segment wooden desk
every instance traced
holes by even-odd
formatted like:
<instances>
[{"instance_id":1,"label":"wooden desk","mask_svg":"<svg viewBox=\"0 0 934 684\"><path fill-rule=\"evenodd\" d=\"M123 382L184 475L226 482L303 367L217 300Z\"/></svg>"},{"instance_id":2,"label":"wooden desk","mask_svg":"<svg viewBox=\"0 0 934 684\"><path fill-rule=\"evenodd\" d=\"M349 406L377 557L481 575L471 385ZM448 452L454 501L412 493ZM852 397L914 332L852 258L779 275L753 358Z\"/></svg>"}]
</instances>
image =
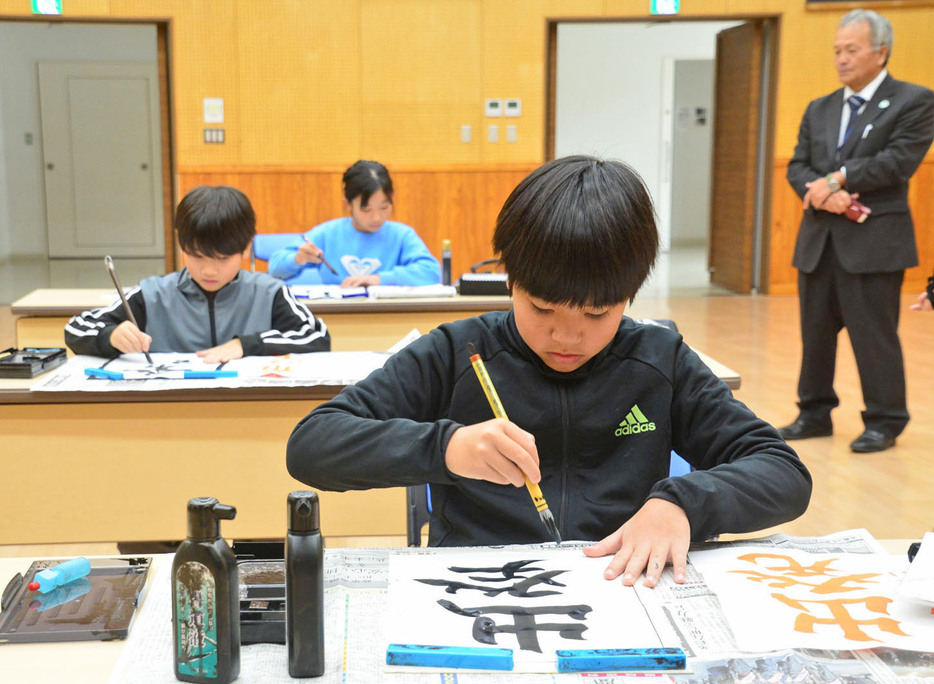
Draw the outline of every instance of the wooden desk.
<instances>
[{"instance_id":1,"label":"wooden desk","mask_svg":"<svg viewBox=\"0 0 934 684\"><path fill-rule=\"evenodd\" d=\"M4 380L0 382L0 426L4 456L4 494L0 498L0 544L182 539L186 532L186 501L196 496L212 496L239 509L237 518L226 524L228 535L243 539L281 537L285 534L287 493L308 487L287 475L284 447L295 424L316 406L335 395L340 387L313 387L183 391L179 392L63 393L28 392L28 381ZM333 536L404 535L406 530L404 488L345 493L321 492L321 524L325 534Z\"/></svg>"},{"instance_id":2,"label":"wooden desk","mask_svg":"<svg viewBox=\"0 0 934 684\"><path fill-rule=\"evenodd\" d=\"M385 351L416 327L423 334L445 322L462 319L493 310L503 310L511 308L511 297L456 296L444 298L381 299L353 298L341 300L303 300L313 312L324 320L330 330L333 351ZM17 319L17 347L64 347L64 326L69 318L84 311L109 304L116 295L113 289L37 289L12 303L11 312Z\"/></svg>"}]
</instances>

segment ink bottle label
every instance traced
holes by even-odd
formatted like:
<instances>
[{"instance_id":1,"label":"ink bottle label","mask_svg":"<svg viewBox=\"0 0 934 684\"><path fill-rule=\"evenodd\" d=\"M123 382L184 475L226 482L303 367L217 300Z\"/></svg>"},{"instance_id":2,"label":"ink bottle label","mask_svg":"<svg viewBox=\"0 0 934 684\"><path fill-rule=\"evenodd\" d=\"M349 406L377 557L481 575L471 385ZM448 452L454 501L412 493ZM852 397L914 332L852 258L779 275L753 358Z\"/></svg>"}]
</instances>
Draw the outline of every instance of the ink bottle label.
<instances>
[{"instance_id":1,"label":"ink bottle label","mask_svg":"<svg viewBox=\"0 0 934 684\"><path fill-rule=\"evenodd\" d=\"M217 646L218 642L216 612L216 596L215 579L206 566L197 562L186 562L178 567L175 579L177 613L175 617L177 628L176 641L178 669L180 674L209 678L216 678L218 661Z\"/></svg>"}]
</instances>

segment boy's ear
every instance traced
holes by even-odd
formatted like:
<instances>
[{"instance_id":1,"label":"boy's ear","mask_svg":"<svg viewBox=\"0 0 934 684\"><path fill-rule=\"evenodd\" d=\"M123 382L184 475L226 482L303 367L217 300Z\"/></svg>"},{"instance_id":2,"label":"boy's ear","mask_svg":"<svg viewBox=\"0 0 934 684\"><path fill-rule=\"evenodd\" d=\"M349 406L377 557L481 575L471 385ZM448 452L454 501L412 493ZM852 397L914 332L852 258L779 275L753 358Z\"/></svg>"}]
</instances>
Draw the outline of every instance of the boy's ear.
<instances>
[{"instance_id":1,"label":"boy's ear","mask_svg":"<svg viewBox=\"0 0 934 684\"><path fill-rule=\"evenodd\" d=\"M341 198L342 207L343 211L348 214L352 212L352 206L350 202L344 197Z\"/></svg>"}]
</instances>

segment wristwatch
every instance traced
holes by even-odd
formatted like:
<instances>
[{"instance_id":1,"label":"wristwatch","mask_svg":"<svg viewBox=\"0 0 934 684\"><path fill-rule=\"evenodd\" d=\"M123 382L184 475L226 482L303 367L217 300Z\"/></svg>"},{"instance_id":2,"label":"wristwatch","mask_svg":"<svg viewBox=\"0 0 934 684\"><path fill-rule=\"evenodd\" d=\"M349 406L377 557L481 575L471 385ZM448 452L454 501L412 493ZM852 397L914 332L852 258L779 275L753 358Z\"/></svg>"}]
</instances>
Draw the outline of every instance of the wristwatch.
<instances>
[{"instance_id":1,"label":"wristwatch","mask_svg":"<svg viewBox=\"0 0 934 684\"><path fill-rule=\"evenodd\" d=\"M832 172L825 177L829 189L831 193L835 193L839 191L842 187L840 183L836 178Z\"/></svg>"}]
</instances>

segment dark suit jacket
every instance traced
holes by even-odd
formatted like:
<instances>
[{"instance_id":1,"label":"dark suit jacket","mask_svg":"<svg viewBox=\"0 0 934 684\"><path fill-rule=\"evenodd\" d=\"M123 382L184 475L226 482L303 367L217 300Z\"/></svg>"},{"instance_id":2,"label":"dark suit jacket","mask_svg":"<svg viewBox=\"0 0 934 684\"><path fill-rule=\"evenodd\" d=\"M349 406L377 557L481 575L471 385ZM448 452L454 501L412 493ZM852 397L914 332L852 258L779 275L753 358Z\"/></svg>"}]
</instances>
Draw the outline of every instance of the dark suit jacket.
<instances>
[{"instance_id":1,"label":"dark suit jacket","mask_svg":"<svg viewBox=\"0 0 934 684\"><path fill-rule=\"evenodd\" d=\"M787 172L788 181L801 198L807 193L806 183L846 166L846 191L860 194L858 199L873 211L862 225L851 221L844 216L810 208L804 212L794 252L793 266L806 273L815 271L829 234L840 263L848 273L867 273L899 271L919 264L908 201L908 181L919 165L934 139L934 92L924 87L896 80L889 75L883 81L859 117L839 156L836 152L843 98L843 88L808 104L801 124L797 144Z\"/></svg>"}]
</instances>

